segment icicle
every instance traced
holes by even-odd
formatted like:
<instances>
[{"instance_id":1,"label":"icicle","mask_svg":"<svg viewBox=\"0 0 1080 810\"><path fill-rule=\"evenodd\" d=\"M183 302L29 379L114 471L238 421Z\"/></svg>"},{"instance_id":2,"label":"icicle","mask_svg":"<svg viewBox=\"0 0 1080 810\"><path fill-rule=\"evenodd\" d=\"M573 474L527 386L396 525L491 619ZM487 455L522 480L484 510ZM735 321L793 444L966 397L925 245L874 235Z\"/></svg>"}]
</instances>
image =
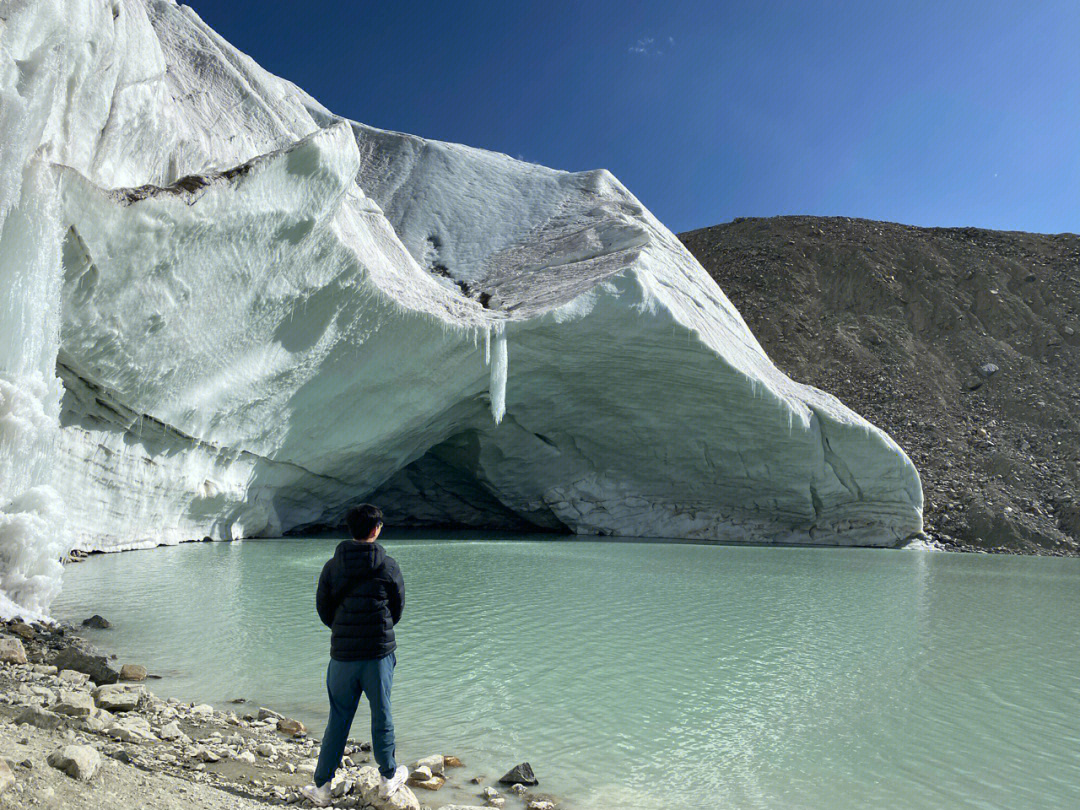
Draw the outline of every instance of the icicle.
<instances>
[{"instance_id":1,"label":"icicle","mask_svg":"<svg viewBox=\"0 0 1080 810\"><path fill-rule=\"evenodd\" d=\"M496 337L493 360L491 364L489 390L492 415L496 424L500 423L505 413L505 403L508 367L507 343L505 334L500 330Z\"/></svg>"},{"instance_id":2,"label":"icicle","mask_svg":"<svg viewBox=\"0 0 1080 810\"><path fill-rule=\"evenodd\" d=\"M484 333L485 337L484 342L484 361L485 365L490 365L491 341L491 332L490 328L485 328Z\"/></svg>"}]
</instances>

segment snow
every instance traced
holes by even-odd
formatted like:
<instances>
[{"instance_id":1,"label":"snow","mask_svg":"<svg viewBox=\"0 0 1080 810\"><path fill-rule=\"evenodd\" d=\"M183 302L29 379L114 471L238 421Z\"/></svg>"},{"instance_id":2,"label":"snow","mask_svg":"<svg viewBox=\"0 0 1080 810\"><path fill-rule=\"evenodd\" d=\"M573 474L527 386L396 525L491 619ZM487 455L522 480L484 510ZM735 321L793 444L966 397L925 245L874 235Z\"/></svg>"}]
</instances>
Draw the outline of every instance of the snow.
<instances>
[{"instance_id":1,"label":"snow","mask_svg":"<svg viewBox=\"0 0 1080 810\"><path fill-rule=\"evenodd\" d=\"M733 306L676 238L607 171L563 173L486 151L375 129L337 117L224 42L188 8L165 0L40 0L11 6L0 32L0 613L42 616L59 587L62 555L70 548L117 550L201 538L238 539L337 524L350 504L369 498L381 503L393 522L564 530L580 533L776 542L896 545L921 530L922 493L914 466L888 436L824 393L789 380L771 363Z\"/></svg>"}]
</instances>

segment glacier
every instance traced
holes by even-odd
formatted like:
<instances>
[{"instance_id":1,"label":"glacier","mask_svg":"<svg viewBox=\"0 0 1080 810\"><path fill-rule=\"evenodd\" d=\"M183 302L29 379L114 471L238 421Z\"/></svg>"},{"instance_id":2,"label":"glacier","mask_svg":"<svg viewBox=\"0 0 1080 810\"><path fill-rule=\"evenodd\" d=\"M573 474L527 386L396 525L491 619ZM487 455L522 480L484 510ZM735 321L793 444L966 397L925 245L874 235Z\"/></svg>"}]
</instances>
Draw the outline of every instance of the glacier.
<instances>
[{"instance_id":1,"label":"glacier","mask_svg":"<svg viewBox=\"0 0 1080 810\"><path fill-rule=\"evenodd\" d=\"M7 0L0 16L0 595L0 615L44 616L61 583L61 559L69 549L118 550L198 539L242 539L337 526L349 505L374 499L393 523L704 540L893 546L922 531L922 493L917 471L893 440L828 394L789 379L774 366L727 298L678 240L607 170L569 174L469 147L379 130L336 116L291 83L269 74L211 30L191 9L168 0Z\"/></svg>"}]
</instances>

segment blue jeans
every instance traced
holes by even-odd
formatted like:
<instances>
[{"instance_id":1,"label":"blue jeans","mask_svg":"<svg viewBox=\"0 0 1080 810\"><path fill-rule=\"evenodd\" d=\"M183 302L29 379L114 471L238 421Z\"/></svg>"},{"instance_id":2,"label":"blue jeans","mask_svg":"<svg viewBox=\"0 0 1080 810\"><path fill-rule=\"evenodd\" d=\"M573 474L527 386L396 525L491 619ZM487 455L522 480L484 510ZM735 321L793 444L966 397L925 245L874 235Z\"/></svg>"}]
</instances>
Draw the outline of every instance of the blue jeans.
<instances>
[{"instance_id":1,"label":"blue jeans","mask_svg":"<svg viewBox=\"0 0 1080 810\"><path fill-rule=\"evenodd\" d=\"M391 653L381 658L351 661L330 660L327 671L327 685L330 707L329 720L322 740L318 762L314 776L315 785L320 786L331 781L341 761L349 732L361 695L366 693L371 711L371 729L373 754L381 775L390 778L396 769L394 728L391 713L390 696L396 655Z\"/></svg>"}]
</instances>

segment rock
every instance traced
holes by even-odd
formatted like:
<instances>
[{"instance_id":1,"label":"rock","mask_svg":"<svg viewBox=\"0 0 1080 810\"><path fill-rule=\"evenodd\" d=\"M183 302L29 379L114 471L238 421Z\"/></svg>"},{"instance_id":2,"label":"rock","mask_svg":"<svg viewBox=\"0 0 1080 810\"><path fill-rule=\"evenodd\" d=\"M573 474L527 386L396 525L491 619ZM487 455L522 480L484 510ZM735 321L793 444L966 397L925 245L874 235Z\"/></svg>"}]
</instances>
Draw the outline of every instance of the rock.
<instances>
[{"instance_id":1,"label":"rock","mask_svg":"<svg viewBox=\"0 0 1080 810\"><path fill-rule=\"evenodd\" d=\"M555 805L552 801L535 799L534 800L530 800L526 806L528 810L555 810Z\"/></svg>"},{"instance_id":2,"label":"rock","mask_svg":"<svg viewBox=\"0 0 1080 810\"><path fill-rule=\"evenodd\" d=\"M45 730L54 730L60 727L64 722L62 717L54 712L48 711L36 706L31 706L23 710L15 719L15 725L27 724Z\"/></svg>"},{"instance_id":3,"label":"rock","mask_svg":"<svg viewBox=\"0 0 1080 810\"><path fill-rule=\"evenodd\" d=\"M181 729L178 722L173 720L160 728L158 732L160 739L168 741L178 739L186 736Z\"/></svg>"},{"instance_id":4,"label":"rock","mask_svg":"<svg viewBox=\"0 0 1080 810\"><path fill-rule=\"evenodd\" d=\"M65 689L61 688L57 702L53 708L56 713L76 717L88 717L93 711L95 707L95 702L91 695L84 692Z\"/></svg>"},{"instance_id":5,"label":"rock","mask_svg":"<svg viewBox=\"0 0 1080 810\"><path fill-rule=\"evenodd\" d=\"M445 761L443 755L432 755L419 760L413 765L414 769L425 767L429 769L431 773L441 775L444 773Z\"/></svg>"},{"instance_id":6,"label":"rock","mask_svg":"<svg viewBox=\"0 0 1080 810\"><path fill-rule=\"evenodd\" d=\"M381 798L378 794L380 783L380 778L377 768L370 766L360 768L357 774L356 785L353 792L358 794L365 803L372 806L378 810L420 810L420 804L410 789L404 786L387 799Z\"/></svg>"},{"instance_id":7,"label":"rock","mask_svg":"<svg viewBox=\"0 0 1080 810\"><path fill-rule=\"evenodd\" d=\"M243 751L237 755L236 760L250 765L254 765L256 761L255 755L250 751ZM315 772L313 768L311 772Z\"/></svg>"},{"instance_id":8,"label":"rock","mask_svg":"<svg viewBox=\"0 0 1080 810\"><path fill-rule=\"evenodd\" d=\"M97 629L107 629L112 625L105 618L95 613L94 615L82 621L82 626Z\"/></svg>"},{"instance_id":9,"label":"rock","mask_svg":"<svg viewBox=\"0 0 1080 810\"><path fill-rule=\"evenodd\" d=\"M0 662L8 663L21 664L27 663L26 652L21 640L14 638L5 637L0 639Z\"/></svg>"},{"instance_id":10,"label":"rock","mask_svg":"<svg viewBox=\"0 0 1080 810\"><path fill-rule=\"evenodd\" d=\"M510 786L509 790L516 795L521 796L527 792L527 788L522 784L515 784Z\"/></svg>"},{"instance_id":11,"label":"rock","mask_svg":"<svg viewBox=\"0 0 1080 810\"><path fill-rule=\"evenodd\" d=\"M144 666L136 664L125 664L120 668L119 679L122 681L144 681L147 676L147 671Z\"/></svg>"},{"instance_id":12,"label":"rock","mask_svg":"<svg viewBox=\"0 0 1080 810\"><path fill-rule=\"evenodd\" d=\"M317 759L309 759L300 763L297 767L297 771L303 774L314 774L317 766Z\"/></svg>"},{"instance_id":13,"label":"rock","mask_svg":"<svg viewBox=\"0 0 1080 810\"><path fill-rule=\"evenodd\" d=\"M146 694L144 687L139 685L114 683L108 685L100 686L92 691L95 703L98 707L114 712L124 712L134 710Z\"/></svg>"},{"instance_id":14,"label":"rock","mask_svg":"<svg viewBox=\"0 0 1080 810\"><path fill-rule=\"evenodd\" d=\"M500 799L501 795L495 788L489 786L482 789L482 794L489 803L494 801Z\"/></svg>"},{"instance_id":15,"label":"rock","mask_svg":"<svg viewBox=\"0 0 1080 810\"><path fill-rule=\"evenodd\" d=\"M277 721L277 730L292 737L303 736L307 735L307 730L303 723L297 720L287 718L283 718Z\"/></svg>"},{"instance_id":16,"label":"rock","mask_svg":"<svg viewBox=\"0 0 1080 810\"><path fill-rule=\"evenodd\" d=\"M89 680L89 676L85 673L70 669L64 669L59 672L59 678L61 682L75 686L80 686L86 684Z\"/></svg>"},{"instance_id":17,"label":"rock","mask_svg":"<svg viewBox=\"0 0 1080 810\"><path fill-rule=\"evenodd\" d=\"M67 669L86 674L94 683L99 685L116 683L118 679L118 673L109 666L108 659L104 656L90 654L70 645L61 650L51 661L60 671Z\"/></svg>"},{"instance_id":18,"label":"rock","mask_svg":"<svg viewBox=\"0 0 1080 810\"><path fill-rule=\"evenodd\" d=\"M454 804L450 805L443 805L437 810L491 810L487 807L474 805L461 805Z\"/></svg>"},{"instance_id":19,"label":"rock","mask_svg":"<svg viewBox=\"0 0 1080 810\"><path fill-rule=\"evenodd\" d=\"M23 622L18 622L11 624L9 629L15 634L26 640L34 640L37 634L33 627Z\"/></svg>"},{"instance_id":20,"label":"rock","mask_svg":"<svg viewBox=\"0 0 1080 810\"><path fill-rule=\"evenodd\" d=\"M426 780L410 780L410 784L415 787L430 791L436 791L440 789L444 786L446 780L443 776L435 775Z\"/></svg>"},{"instance_id":21,"label":"rock","mask_svg":"<svg viewBox=\"0 0 1080 810\"><path fill-rule=\"evenodd\" d=\"M280 720L285 719L282 715L270 709L263 707L259 707L257 715L257 719L263 721L271 719L274 720Z\"/></svg>"},{"instance_id":22,"label":"rock","mask_svg":"<svg viewBox=\"0 0 1080 810\"><path fill-rule=\"evenodd\" d=\"M255 750L258 755L267 758L273 757L277 752L273 745L264 742L257 745Z\"/></svg>"},{"instance_id":23,"label":"rock","mask_svg":"<svg viewBox=\"0 0 1080 810\"><path fill-rule=\"evenodd\" d=\"M209 704L199 704L192 707L190 711L191 715L203 718L211 717L214 712L213 706Z\"/></svg>"},{"instance_id":24,"label":"rock","mask_svg":"<svg viewBox=\"0 0 1080 810\"><path fill-rule=\"evenodd\" d=\"M979 367L979 372L983 377L988 378L999 372L999 368L996 364L987 362Z\"/></svg>"},{"instance_id":25,"label":"rock","mask_svg":"<svg viewBox=\"0 0 1080 810\"><path fill-rule=\"evenodd\" d=\"M451 755L444 755L444 766L447 768L452 768L463 767L463 762L458 757Z\"/></svg>"},{"instance_id":26,"label":"rock","mask_svg":"<svg viewBox=\"0 0 1080 810\"><path fill-rule=\"evenodd\" d=\"M0 797L10 788L15 785L15 777L8 764L6 759L0 758Z\"/></svg>"},{"instance_id":27,"label":"rock","mask_svg":"<svg viewBox=\"0 0 1080 810\"><path fill-rule=\"evenodd\" d=\"M524 762L517 765L500 778L499 782L502 784L520 784L530 786L536 786L538 783L529 762Z\"/></svg>"},{"instance_id":28,"label":"rock","mask_svg":"<svg viewBox=\"0 0 1080 810\"><path fill-rule=\"evenodd\" d=\"M410 775L410 780L415 780L420 781L432 779L432 773L429 767L425 766L419 766L414 769Z\"/></svg>"},{"instance_id":29,"label":"rock","mask_svg":"<svg viewBox=\"0 0 1080 810\"><path fill-rule=\"evenodd\" d=\"M203 746L199 746L192 752L191 757L200 761L210 763L218 762L220 758L218 755L209 749Z\"/></svg>"},{"instance_id":30,"label":"rock","mask_svg":"<svg viewBox=\"0 0 1080 810\"><path fill-rule=\"evenodd\" d=\"M88 745L68 745L48 756L47 760L49 765L80 781L89 781L98 769L101 761L101 756L94 748Z\"/></svg>"},{"instance_id":31,"label":"rock","mask_svg":"<svg viewBox=\"0 0 1080 810\"><path fill-rule=\"evenodd\" d=\"M332 784L331 791L331 795L335 798L340 798L351 792L354 784L352 779L344 778L336 781Z\"/></svg>"},{"instance_id":32,"label":"rock","mask_svg":"<svg viewBox=\"0 0 1080 810\"><path fill-rule=\"evenodd\" d=\"M107 727L106 732L111 738L124 742L153 742L158 739L151 729L147 719L137 715L129 715L115 721Z\"/></svg>"}]
</instances>

